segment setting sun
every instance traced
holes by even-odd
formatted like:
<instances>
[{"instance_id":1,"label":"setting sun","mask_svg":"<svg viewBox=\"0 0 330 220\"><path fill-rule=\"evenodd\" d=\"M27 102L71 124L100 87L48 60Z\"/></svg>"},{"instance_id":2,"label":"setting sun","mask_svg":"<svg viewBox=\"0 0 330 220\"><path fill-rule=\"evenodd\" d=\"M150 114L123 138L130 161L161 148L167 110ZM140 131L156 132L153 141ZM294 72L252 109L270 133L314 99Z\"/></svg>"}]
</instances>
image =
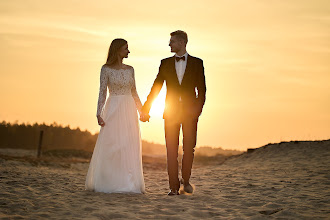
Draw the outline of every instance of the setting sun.
<instances>
[{"instance_id":1,"label":"setting sun","mask_svg":"<svg viewBox=\"0 0 330 220\"><path fill-rule=\"evenodd\" d=\"M163 87L159 94L155 100L152 105L152 107L150 111L150 116L153 117L162 118L165 106L165 102L166 92L165 86L163 86Z\"/></svg>"},{"instance_id":2,"label":"setting sun","mask_svg":"<svg viewBox=\"0 0 330 220\"><path fill-rule=\"evenodd\" d=\"M183 1L152 2L148 1L128 1L123 4L119 1L99 1L93 5L84 0L80 5L73 1L43 1L30 0L26 1L0 1L0 32L1 36L0 47L0 95L1 110L0 118L6 122L60 124L96 133L100 131L96 115L100 81L100 70L106 59L110 43L114 38L123 38L128 41L130 53L124 63L134 68L137 92L143 105L159 71L161 60L174 55L169 48L170 33L176 30L184 30L188 35L187 53L203 59L207 91L205 104L198 125L197 146L209 146L243 150L271 143L294 140L321 140L329 138L330 130L330 76L329 72L330 48L328 39L330 35L329 1L214 1L189 1L188 5ZM163 115L166 90L163 84L163 88L153 104L150 113L150 122L144 123L140 122L142 139L151 142L165 144ZM168 19L178 14L185 19Z\"/></svg>"}]
</instances>

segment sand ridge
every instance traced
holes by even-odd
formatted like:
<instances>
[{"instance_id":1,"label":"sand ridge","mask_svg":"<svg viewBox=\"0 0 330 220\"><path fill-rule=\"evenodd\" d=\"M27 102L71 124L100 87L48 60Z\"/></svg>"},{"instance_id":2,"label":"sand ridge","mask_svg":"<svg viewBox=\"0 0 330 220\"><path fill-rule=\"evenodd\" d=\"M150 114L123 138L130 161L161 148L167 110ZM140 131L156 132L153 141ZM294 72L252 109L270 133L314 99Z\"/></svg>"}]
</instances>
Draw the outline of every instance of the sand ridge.
<instances>
[{"instance_id":1,"label":"sand ridge","mask_svg":"<svg viewBox=\"0 0 330 220\"><path fill-rule=\"evenodd\" d=\"M330 140L322 142L293 142L270 145L229 159L222 165L217 164L201 166L195 165L192 172L192 181L196 189L193 195L167 196L168 186L166 168L162 165L144 165L144 172L146 187L146 194L108 194L85 191L84 184L88 163L75 162L68 165L50 161L37 163L0 157L0 219L116 219L120 218L129 219L274 219L328 219L330 214L329 202L330 194L330 173L327 165L330 160Z\"/></svg>"}]
</instances>

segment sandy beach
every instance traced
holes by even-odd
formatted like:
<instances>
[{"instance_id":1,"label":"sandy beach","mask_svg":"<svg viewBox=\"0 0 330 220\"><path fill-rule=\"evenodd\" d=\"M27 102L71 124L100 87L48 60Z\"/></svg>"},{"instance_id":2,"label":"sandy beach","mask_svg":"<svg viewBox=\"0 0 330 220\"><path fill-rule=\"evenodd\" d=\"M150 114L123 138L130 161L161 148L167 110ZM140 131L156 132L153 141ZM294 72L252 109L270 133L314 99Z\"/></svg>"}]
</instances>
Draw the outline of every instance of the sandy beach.
<instances>
[{"instance_id":1,"label":"sandy beach","mask_svg":"<svg viewBox=\"0 0 330 220\"><path fill-rule=\"evenodd\" d=\"M88 160L76 159L48 159L41 160L33 159L35 152L26 150L10 149L0 149L0 219L99 219L103 220L120 218L127 219L330 219L330 172L329 168L330 154L330 140L309 142L291 142L268 145L230 158L224 162L220 161L207 164L198 163L194 164L191 181L195 186L195 192L191 195L167 196L168 188L166 166L163 161L156 158L148 157L144 158L144 172L146 187L146 194L108 194L85 191L84 186L85 178L88 167Z\"/></svg>"}]
</instances>

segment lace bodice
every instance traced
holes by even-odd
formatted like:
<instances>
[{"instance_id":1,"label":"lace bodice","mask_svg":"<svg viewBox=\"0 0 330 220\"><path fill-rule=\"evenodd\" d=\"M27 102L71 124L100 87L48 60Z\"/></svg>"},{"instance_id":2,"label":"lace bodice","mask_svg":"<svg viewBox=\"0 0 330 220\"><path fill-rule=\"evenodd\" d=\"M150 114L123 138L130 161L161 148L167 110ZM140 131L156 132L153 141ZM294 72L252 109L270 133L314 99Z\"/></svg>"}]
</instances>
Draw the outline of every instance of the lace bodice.
<instances>
[{"instance_id":1,"label":"lace bodice","mask_svg":"<svg viewBox=\"0 0 330 220\"><path fill-rule=\"evenodd\" d=\"M107 87L109 90L110 96L117 95L132 95L136 104L138 111L141 112L142 105L136 90L134 71L133 67L126 69L113 69L104 65L101 69L100 78L100 85L98 102L97 109L97 115L100 115L104 106L106 98L107 92Z\"/></svg>"}]
</instances>

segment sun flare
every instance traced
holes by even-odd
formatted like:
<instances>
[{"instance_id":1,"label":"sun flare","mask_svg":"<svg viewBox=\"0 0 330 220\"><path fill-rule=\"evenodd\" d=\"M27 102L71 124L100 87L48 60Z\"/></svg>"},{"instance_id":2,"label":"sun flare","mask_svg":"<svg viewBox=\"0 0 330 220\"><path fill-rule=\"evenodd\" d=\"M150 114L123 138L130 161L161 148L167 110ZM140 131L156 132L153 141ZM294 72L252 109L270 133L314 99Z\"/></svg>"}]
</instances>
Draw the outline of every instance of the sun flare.
<instances>
[{"instance_id":1,"label":"sun flare","mask_svg":"<svg viewBox=\"0 0 330 220\"><path fill-rule=\"evenodd\" d=\"M164 112L165 105L166 89L162 88L162 89L157 97L154 101L150 110L150 115L151 117L155 117L159 118L163 116L163 112Z\"/></svg>"}]
</instances>

